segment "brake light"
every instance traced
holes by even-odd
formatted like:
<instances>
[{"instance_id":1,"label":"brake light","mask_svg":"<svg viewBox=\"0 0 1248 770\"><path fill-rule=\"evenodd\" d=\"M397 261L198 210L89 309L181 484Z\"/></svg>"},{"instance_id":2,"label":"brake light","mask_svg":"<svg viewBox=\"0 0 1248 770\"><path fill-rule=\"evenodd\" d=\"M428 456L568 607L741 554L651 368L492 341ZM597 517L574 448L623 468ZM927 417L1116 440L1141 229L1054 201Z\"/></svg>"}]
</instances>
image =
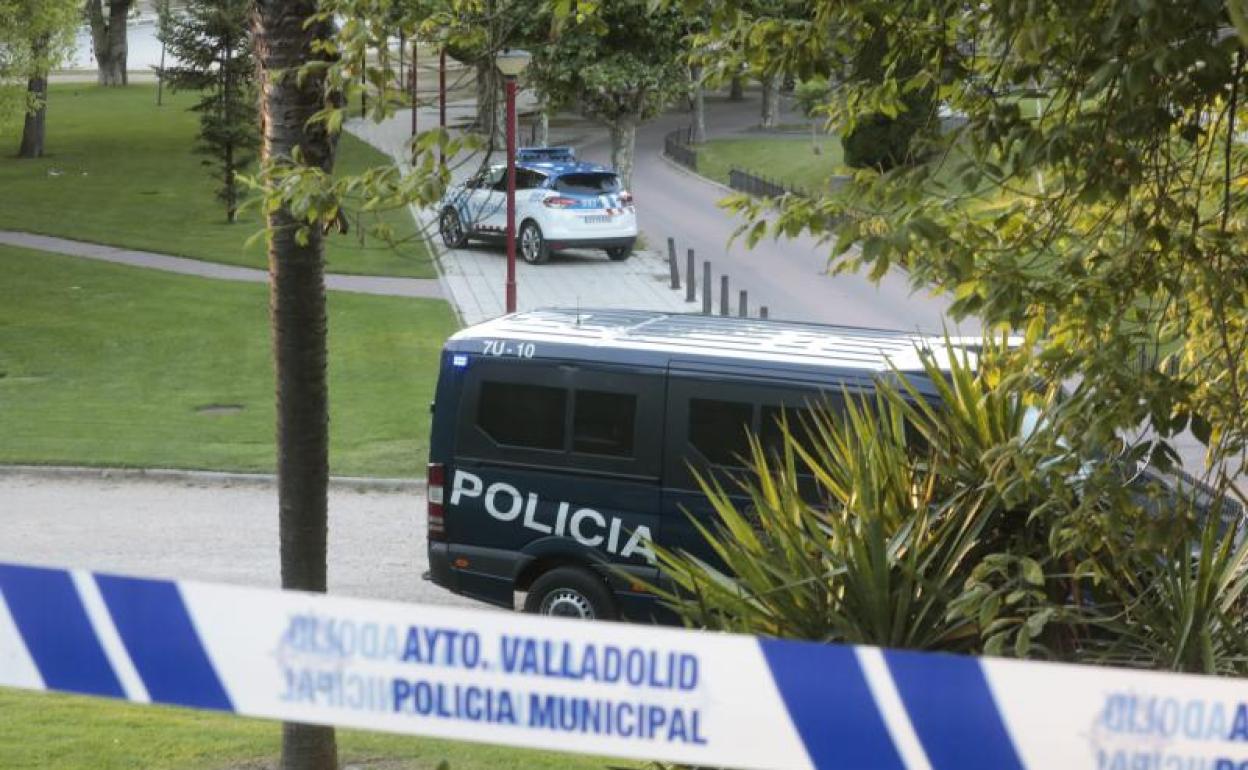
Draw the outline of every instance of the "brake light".
<instances>
[{"instance_id":1,"label":"brake light","mask_svg":"<svg viewBox=\"0 0 1248 770\"><path fill-rule=\"evenodd\" d=\"M575 206L577 202L576 200L568 197L561 196L547 197L543 202L545 206L552 208L569 208Z\"/></svg>"},{"instance_id":2,"label":"brake light","mask_svg":"<svg viewBox=\"0 0 1248 770\"><path fill-rule=\"evenodd\" d=\"M444 466L440 463L429 463L427 467L427 538L431 541L444 541L446 537L444 515Z\"/></svg>"}]
</instances>

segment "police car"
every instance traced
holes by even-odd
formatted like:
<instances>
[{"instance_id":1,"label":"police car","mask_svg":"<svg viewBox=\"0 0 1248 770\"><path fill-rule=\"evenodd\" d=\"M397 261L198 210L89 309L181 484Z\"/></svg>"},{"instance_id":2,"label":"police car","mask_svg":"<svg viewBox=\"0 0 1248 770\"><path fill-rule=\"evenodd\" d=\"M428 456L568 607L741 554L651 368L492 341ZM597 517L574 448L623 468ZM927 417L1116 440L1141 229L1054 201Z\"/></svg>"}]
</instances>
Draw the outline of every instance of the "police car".
<instances>
[{"instance_id":1,"label":"police car","mask_svg":"<svg viewBox=\"0 0 1248 770\"><path fill-rule=\"evenodd\" d=\"M625 260L631 255L638 231L632 195L624 189L617 173L599 164L577 162L571 147L523 148L517 151L516 176L516 218L518 253L529 264L545 263L552 251L568 248L603 249L611 260ZM501 243L506 237L507 166L501 164L490 166L449 191L440 204L439 232L447 248L462 248L472 239Z\"/></svg>"}]
</instances>

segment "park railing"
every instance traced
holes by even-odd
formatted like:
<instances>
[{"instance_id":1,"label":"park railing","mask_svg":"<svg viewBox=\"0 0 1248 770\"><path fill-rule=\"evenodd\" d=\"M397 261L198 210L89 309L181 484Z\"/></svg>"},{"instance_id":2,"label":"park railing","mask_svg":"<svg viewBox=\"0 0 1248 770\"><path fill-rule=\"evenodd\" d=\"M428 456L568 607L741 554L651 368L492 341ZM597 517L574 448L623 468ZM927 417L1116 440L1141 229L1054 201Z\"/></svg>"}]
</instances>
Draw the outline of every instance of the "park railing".
<instances>
[{"instance_id":1,"label":"park railing","mask_svg":"<svg viewBox=\"0 0 1248 770\"><path fill-rule=\"evenodd\" d=\"M801 188L791 187L780 181L759 176L734 166L729 169L729 186L733 189L759 198L776 198L788 195L794 195L802 197L810 197L810 193Z\"/></svg>"},{"instance_id":2,"label":"park railing","mask_svg":"<svg viewBox=\"0 0 1248 770\"><path fill-rule=\"evenodd\" d=\"M669 132L665 137L664 154L681 165L695 172L698 171L697 152L692 146L692 127L687 127Z\"/></svg>"}]
</instances>

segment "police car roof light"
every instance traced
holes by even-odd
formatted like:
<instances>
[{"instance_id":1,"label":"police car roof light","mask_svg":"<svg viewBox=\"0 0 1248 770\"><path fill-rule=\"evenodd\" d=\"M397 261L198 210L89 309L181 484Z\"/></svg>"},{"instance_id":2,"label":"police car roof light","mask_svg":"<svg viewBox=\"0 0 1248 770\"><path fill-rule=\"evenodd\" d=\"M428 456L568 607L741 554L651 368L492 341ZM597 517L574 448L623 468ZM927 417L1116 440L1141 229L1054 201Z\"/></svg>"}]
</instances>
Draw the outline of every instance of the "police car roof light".
<instances>
[{"instance_id":1,"label":"police car roof light","mask_svg":"<svg viewBox=\"0 0 1248 770\"><path fill-rule=\"evenodd\" d=\"M576 161L574 148L566 146L557 147L539 147L519 148L516 152L516 160L522 162L572 162Z\"/></svg>"}]
</instances>

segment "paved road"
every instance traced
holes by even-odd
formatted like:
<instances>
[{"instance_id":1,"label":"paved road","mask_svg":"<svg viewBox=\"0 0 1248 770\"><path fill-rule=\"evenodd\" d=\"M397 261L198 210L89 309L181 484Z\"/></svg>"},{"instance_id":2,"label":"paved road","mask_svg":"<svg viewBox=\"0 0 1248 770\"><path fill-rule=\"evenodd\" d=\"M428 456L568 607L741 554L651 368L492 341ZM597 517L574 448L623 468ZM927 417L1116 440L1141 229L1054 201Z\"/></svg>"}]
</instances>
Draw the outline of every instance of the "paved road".
<instances>
[{"instance_id":1,"label":"paved road","mask_svg":"<svg viewBox=\"0 0 1248 770\"><path fill-rule=\"evenodd\" d=\"M0 244L182 274L215 279L259 283L267 283L270 277L266 270L229 265L36 234L0 230ZM442 298L438 279L402 278L332 274L326 274L326 287L331 290L376 295L430 298Z\"/></svg>"},{"instance_id":2,"label":"paved road","mask_svg":"<svg viewBox=\"0 0 1248 770\"><path fill-rule=\"evenodd\" d=\"M642 228L651 244L665 244L667 236L675 237L682 260L686 248L695 248L699 265L704 258L712 260L716 292L720 274L729 273L734 308L737 290L748 289L751 307L767 304L772 317L941 333L945 323L953 330L953 322L944 318L948 302L923 291L913 292L903 271L893 270L877 285L858 275L827 275L827 259L831 249L809 237L761 243L752 251L742 242L727 245L739 221L716 205L730 192L662 158L664 134L689 124L689 113L677 109L639 128L632 186ZM745 102L731 102L718 96L707 100L707 124L711 137L733 135L759 123L759 93L750 91ZM609 164L609 141L604 135L577 148L582 156ZM956 329L964 334L978 334L978 323L964 320Z\"/></svg>"},{"instance_id":3,"label":"paved road","mask_svg":"<svg viewBox=\"0 0 1248 770\"><path fill-rule=\"evenodd\" d=\"M57 477L1 474L0 487L0 560L42 565L69 566L153 577L189 579L266 587L279 586L276 490L271 485L253 483ZM329 557L331 593L412 602L478 607L486 606L456 596L420 579L426 568L423 493L362 491L338 486L330 489Z\"/></svg>"}]
</instances>

